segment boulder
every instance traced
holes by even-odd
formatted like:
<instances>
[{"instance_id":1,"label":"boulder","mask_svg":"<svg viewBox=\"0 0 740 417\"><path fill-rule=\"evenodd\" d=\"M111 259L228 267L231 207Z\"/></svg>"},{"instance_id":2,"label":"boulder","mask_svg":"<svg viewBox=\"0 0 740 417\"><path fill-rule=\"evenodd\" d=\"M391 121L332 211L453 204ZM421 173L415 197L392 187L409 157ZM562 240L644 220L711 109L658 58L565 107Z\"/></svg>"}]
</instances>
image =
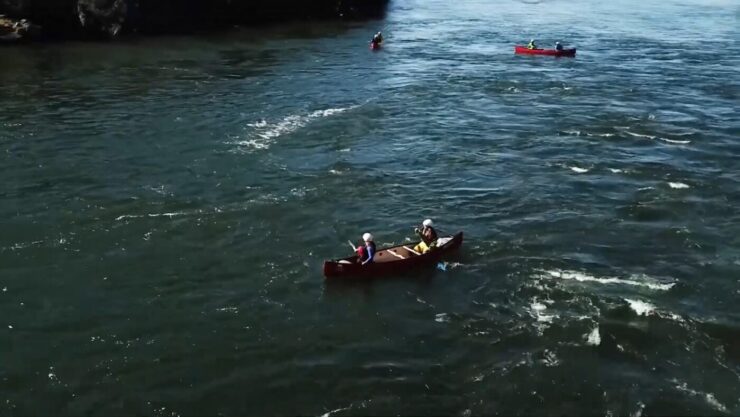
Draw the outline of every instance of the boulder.
<instances>
[{"instance_id":1,"label":"boulder","mask_svg":"<svg viewBox=\"0 0 740 417\"><path fill-rule=\"evenodd\" d=\"M39 39L41 36L41 28L25 19L16 20L7 18L0 14L0 41L5 43L10 42L18 42L24 40L30 40Z\"/></svg>"},{"instance_id":2,"label":"boulder","mask_svg":"<svg viewBox=\"0 0 740 417\"><path fill-rule=\"evenodd\" d=\"M114 37L118 35L124 27L128 19L128 0L78 0L76 7L78 20L81 28L88 33L95 35L104 35Z\"/></svg>"}]
</instances>

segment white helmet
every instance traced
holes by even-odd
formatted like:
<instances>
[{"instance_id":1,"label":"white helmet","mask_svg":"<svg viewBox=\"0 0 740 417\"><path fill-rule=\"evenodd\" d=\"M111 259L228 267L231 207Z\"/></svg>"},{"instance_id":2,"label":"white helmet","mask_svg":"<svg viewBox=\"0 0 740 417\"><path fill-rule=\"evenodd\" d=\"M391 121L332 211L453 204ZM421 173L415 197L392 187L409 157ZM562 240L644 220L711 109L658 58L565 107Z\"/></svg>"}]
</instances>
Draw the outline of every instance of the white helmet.
<instances>
[{"instance_id":1,"label":"white helmet","mask_svg":"<svg viewBox=\"0 0 740 417\"><path fill-rule=\"evenodd\" d=\"M424 227L431 227L433 225L433 221L430 219L425 219L422 224L423 224Z\"/></svg>"},{"instance_id":2,"label":"white helmet","mask_svg":"<svg viewBox=\"0 0 740 417\"><path fill-rule=\"evenodd\" d=\"M560 45L560 44L559 40L557 43L556 41L556 45Z\"/></svg>"},{"instance_id":3,"label":"white helmet","mask_svg":"<svg viewBox=\"0 0 740 417\"><path fill-rule=\"evenodd\" d=\"M373 236L369 233L364 233L362 237L365 242L372 242L373 240Z\"/></svg>"}]
</instances>

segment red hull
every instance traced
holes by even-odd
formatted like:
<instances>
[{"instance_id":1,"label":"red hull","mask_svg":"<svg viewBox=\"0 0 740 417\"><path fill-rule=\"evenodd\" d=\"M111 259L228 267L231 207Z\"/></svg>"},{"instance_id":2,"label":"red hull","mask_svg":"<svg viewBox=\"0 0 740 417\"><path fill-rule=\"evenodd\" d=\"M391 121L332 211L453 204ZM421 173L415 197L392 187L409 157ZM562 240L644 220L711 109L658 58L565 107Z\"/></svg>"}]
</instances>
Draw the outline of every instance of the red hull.
<instances>
[{"instance_id":1,"label":"red hull","mask_svg":"<svg viewBox=\"0 0 740 417\"><path fill-rule=\"evenodd\" d=\"M362 265L356 262L356 256L333 261L324 261L323 274L327 279L358 278L369 278L397 274L425 266L435 265L444 257L460 247L463 240L463 233L459 232L443 245L424 254L418 255L411 254L408 250L413 244L401 245L379 250L375 257L375 261L366 265Z\"/></svg>"},{"instance_id":2,"label":"red hull","mask_svg":"<svg viewBox=\"0 0 740 417\"><path fill-rule=\"evenodd\" d=\"M554 49L529 49L525 46L515 45L515 54L543 55L552 56L559 56L574 57L576 53L576 48L568 49L564 49L559 51Z\"/></svg>"},{"instance_id":3,"label":"red hull","mask_svg":"<svg viewBox=\"0 0 740 417\"><path fill-rule=\"evenodd\" d=\"M370 49L373 50L379 50L381 47L381 43L370 42Z\"/></svg>"}]
</instances>

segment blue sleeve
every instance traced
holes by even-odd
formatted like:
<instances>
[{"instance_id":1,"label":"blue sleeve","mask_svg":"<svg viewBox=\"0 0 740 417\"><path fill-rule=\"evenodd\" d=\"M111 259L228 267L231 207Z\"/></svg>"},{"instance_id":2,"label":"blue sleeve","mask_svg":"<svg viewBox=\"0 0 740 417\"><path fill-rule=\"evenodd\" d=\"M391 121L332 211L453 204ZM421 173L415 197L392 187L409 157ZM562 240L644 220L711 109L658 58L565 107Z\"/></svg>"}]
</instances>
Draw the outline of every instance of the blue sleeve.
<instances>
[{"instance_id":1,"label":"blue sleeve","mask_svg":"<svg viewBox=\"0 0 740 417\"><path fill-rule=\"evenodd\" d=\"M371 262L374 260L375 251L372 247L368 247L366 248L367 250L368 257L367 259L363 264Z\"/></svg>"}]
</instances>

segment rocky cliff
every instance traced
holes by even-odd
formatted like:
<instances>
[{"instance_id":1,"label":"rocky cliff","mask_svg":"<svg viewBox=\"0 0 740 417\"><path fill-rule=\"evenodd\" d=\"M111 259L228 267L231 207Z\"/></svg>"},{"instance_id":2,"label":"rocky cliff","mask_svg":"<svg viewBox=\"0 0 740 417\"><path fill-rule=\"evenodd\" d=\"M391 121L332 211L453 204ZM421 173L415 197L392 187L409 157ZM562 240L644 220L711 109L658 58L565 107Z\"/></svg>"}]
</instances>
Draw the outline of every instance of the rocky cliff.
<instances>
[{"instance_id":1,"label":"rocky cliff","mask_svg":"<svg viewBox=\"0 0 740 417\"><path fill-rule=\"evenodd\" d=\"M43 35L50 38L83 37L115 37L125 32L154 33L178 33L236 25L251 25L306 18L320 19L331 18L354 19L380 17L384 12L389 0L0 0L0 14L15 19L26 19L41 27Z\"/></svg>"}]
</instances>

